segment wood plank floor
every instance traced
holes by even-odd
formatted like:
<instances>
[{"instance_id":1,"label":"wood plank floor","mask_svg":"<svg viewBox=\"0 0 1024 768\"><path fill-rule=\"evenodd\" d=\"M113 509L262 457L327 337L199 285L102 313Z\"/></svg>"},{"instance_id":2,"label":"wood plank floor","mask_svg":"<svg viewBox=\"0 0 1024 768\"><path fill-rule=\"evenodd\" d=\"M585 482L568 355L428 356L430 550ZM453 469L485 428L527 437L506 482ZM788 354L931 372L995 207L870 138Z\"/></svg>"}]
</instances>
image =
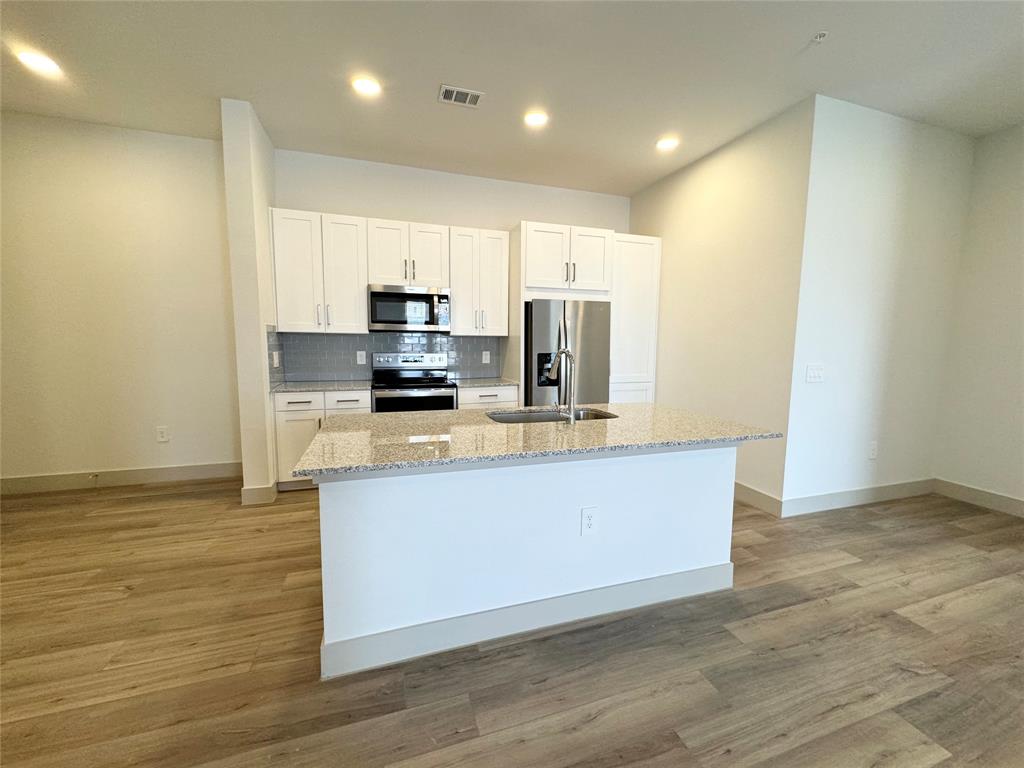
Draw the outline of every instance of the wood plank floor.
<instances>
[{"instance_id":1,"label":"wood plank floor","mask_svg":"<svg viewBox=\"0 0 1024 768\"><path fill-rule=\"evenodd\" d=\"M783 766L1024 766L1024 520L931 495L782 521L738 504L734 542L736 589L447 653L334 681L318 682L318 648L321 632L317 506L313 492L286 494L272 507L240 509L236 483L211 482L2 499L2 763L5 768L55 766L231 766L556 766L560 768Z\"/></svg>"}]
</instances>

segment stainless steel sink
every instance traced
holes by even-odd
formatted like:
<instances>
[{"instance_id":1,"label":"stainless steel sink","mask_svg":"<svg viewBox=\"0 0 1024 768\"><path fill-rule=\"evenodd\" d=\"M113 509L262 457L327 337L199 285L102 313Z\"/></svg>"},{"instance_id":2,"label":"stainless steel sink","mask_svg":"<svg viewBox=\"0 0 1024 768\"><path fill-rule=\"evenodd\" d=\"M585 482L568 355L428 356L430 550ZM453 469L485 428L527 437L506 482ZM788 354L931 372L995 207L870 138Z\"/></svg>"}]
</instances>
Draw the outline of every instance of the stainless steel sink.
<instances>
[{"instance_id":1,"label":"stainless steel sink","mask_svg":"<svg viewBox=\"0 0 1024 768\"><path fill-rule=\"evenodd\" d=\"M527 423L550 422L568 422L569 418L567 412L552 410L510 410L508 411L491 411L486 413L489 418L500 423ZM616 414L593 408L576 408L576 420L593 420L617 418Z\"/></svg>"}]
</instances>

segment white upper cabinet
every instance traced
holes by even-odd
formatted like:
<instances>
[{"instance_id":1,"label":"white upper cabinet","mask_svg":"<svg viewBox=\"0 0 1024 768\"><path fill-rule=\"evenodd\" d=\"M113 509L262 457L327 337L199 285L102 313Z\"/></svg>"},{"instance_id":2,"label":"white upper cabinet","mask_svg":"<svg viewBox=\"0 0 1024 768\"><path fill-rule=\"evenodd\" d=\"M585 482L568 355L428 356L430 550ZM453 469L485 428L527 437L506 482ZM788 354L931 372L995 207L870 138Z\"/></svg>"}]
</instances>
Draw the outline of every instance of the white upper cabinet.
<instances>
[{"instance_id":1,"label":"white upper cabinet","mask_svg":"<svg viewBox=\"0 0 1024 768\"><path fill-rule=\"evenodd\" d=\"M571 262L569 285L571 289L609 291L612 283L612 267L615 244L615 234L613 230L579 227L573 226L571 230L570 258Z\"/></svg>"},{"instance_id":2,"label":"white upper cabinet","mask_svg":"<svg viewBox=\"0 0 1024 768\"><path fill-rule=\"evenodd\" d=\"M509 237L507 232L456 227L452 227L450 246L451 259L452 335L508 336Z\"/></svg>"},{"instance_id":3,"label":"white upper cabinet","mask_svg":"<svg viewBox=\"0 0 1024 768\"><path fill-rule=\"evenodd\" d=\"M367 221L362 218L338 215L324 214L322 218L323 246L324 326L327 333L367 333L367 286L368 282L367 245Z\"/></svg>"},{"instance_id":4,"label":"white upper cabinet","mask_svg":"<svg viewBox=\"0 0 1024 768\"><path fill-rule=\"evenodd\" d=\"M410 237L409 224L405 222L377 219L368 219L367 224L368 250L368 282L372 284L391 285L408 285L410 280Z\"/></svg>"},{"instance_id":5,"label":"white upper cabinet","mask_svg":"<svg viewBox=\"0 0 1024 768\"><path fill-rule=\"evenodd\" d=\"M608 292L611 288L615 234L613 230L527 222L525 226L525 287L529 289L556 289L564 291L593 291Z\"/></svg>"},{"instance_id":6,"label":"white upper cabinet","mask_svg":"<svg viewBox=\"0 0 1024 768\"><path fill-rule=\"evenodd\" d=\"M478 335L479 325L478 274L479 264L480 230L453 226L450 231L450 247L451 335L465 336L470 335Z\"/></svg>"},{"instance_id":7,"label":"white upper cabinet","mask_svg":"<svg viewBox=\"0 0 1024 768\"><path fill-rule=\"evenodd\" d=\"M477 302L480 313L480 335L491 336L508 336L509 296L509 233L504 231L480 230L480 236Z\"/></svg>"},{"instance_id":8,"label":"white upper cabinet","mask_svg":"<svg viewBox=\"0 0 1024 768\"><path fill-rule=\"evenodd\" d=\"M560 289L569 287L570 269L570 241L571 227L567 226L527 222L525 226L525 287L530 288L551 288Z\"/></svg>"},{"instance_id":9,"label":"white upper cabinet","mask_svg":"<svg viewBox=\"0 0 1024 768\"><path fill-rule=\"evenodd\" d=\"M409 285L425 287L449 287L449 227L436 225L413 223L409 225Z\"/></svg>"},{"instance_id":10,"label":"white upper cabinet","mask_svg":"<svg viewBox=\"0 0 1024 768\"><path fill-rule=\"evenodd\" d=\"M618 387L624 391L629 391L634 399L641 397L653 398L656 364L660 278L661 238L618 234L615 238L613 265L614 273L611 308L610 379L614 390L616 384L643 384L644 387Z\"/></svg>"},{"instance_id":11,"label":"white upper cabinet","mask_svg":"<svg viewBox=\"0 0 1024 768\"><path fill-rule=\"evenodd\" d=\"M272 229L278 330L288 332L322 332L324 328L324 290L321 230L321 214L272 208Z\"/></svg>"}]
</instances>

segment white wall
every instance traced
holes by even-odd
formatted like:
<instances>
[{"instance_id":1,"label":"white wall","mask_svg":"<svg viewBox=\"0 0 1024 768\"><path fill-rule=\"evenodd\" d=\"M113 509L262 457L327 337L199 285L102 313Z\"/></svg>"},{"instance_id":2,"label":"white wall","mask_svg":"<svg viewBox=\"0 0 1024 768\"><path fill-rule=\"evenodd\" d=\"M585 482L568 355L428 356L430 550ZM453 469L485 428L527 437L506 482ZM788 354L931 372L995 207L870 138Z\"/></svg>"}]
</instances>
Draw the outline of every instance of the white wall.
<instances>
[{"instance_id":1,"label":"white wall","mask_svg":"<svg viewBox=\"0 0 1024 768\"><path fill-rule=\"evenodd\" d=\"M279 207L434 223L511 230L523 219L609 228L625 232L629 225L629 198L617 196L448 173L423 169L278 149L275 153L276 177L275 200Z\"/></svg>"},{"instance_id":2,"label":"white wall","mask_svg":"<svg viewBox=\"0 0 1024 768\"><path fill-rule=\"evenodd\" d=\"M631 232L663 237L659 328L657 401L784 432L787 424L814 101L808 99L708 156L635 195L631 203ZM737 481L781 499L785 442L777 440L741 447L738 460Z\"/></svg>"},{"instance_id":3,"label":"white wall","mask_svg":"<svg viewBox=\"0 0 1024 768\"><path fill-rule=\"evenodd\" d=\"M820 95L816 101L787 448L784 500L931 478L933 445L953 280L960 249L969 193L972 143L967 137ZM808 363L825 365L825 383L807 385L804 372ZM869 442L878 441L878 458L869 460Z\"/></svg>"},{"instance_id":4,"label":"white wall","mask_svg":"<svg viewBox=\"0 0 1024 768\"><path fill-rule=\"evenodd\" d=\"M276 451L274 417L270 397L266 326L272 318L273 305L272 258L268 207L274 203L273 147L257 116L248 102L223 98L221 103L227 228L229 241L235 341L237 382L243 477L242 503L261 503L272 501L276 493Z\"/></svg>"},{"instance_id":5,"label":"white wall","mask_svg":"<svg viewBox=\"0 0 1024 768\"><path fill-rule=\"evenodd\" d=\"M1024 221L1024 125L983 137L976 143L971 197L965 241L956 279L950 338L944 368L944 395L938 415L939 436L935 443L935 475L941 479L1024 500L1024 245L1021 226Z\"/></svg>"},{"instance_id":6,"label":"white wall","mask_svg":"<svg viewBox=\"0 0 1024 768\"><path fill-rule=\"evenodd\" d=\"M240 458L220 144L216 142L15 113L2 114L2 200L2 473L4 477L230 462ZM173 439L164 445L155 441L155 426L168 425Z\"/></svg>"}]
</instances>

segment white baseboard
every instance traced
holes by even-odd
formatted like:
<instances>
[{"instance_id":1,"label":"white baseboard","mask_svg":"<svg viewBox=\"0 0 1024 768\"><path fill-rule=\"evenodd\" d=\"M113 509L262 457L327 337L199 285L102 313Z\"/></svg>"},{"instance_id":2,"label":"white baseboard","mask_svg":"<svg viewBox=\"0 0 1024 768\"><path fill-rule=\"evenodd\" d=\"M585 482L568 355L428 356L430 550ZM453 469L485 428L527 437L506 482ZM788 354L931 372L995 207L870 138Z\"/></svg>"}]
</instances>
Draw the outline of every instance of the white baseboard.
<instances>
[{"instance_id":1,"label":"white baseboard","mask_svg":"<svg viewBox=\"0 0 1024 768\"><path fill-rule=\"evenodd\" d=\"M249 486L241 488L241 502L243 506L272 504L276 499L278 491L276 484L261 486Z\"/></svg>"},{"instance_id":2,"label":"white baseboard","mask_svg":"<svg viewBox=\"0 0 1024 768\"><path fill-rule=\"evenodd\" d=\"M785 518L829 510L903 498L930 493L934 491L934 480L925 479L812 496L782 500L781 517Z\"/></svg>"},{"instance_id":3,"label":"white baseboard","mask_svg":"<svg viewBox=\"0 0 1024 768\"><path fill-rule=\"evenodd\" d=\"M323 644L321 648L321 674L324 679L377 667L471 644L620 611L730 588L733 582L732 562L534 601Z\"/></svg>"},{"instance_id":4,"label":"white baseboard","mask_svg":"<svg viewBox=\"0 0 1024 768\"><path fill-rule=\"evenodd\" d=\"M1024 517L1024 500L974 487L942 479L934 479L934 492L957 500L1001 512L1017 516Z\"/></svg>"},{"instance_id":5,"label":"white baseboard","mask_svg":"<svg viewBox=\"0 0 1024 768\"><path fill-rule=\"evenodd\" d=\"M738 501L777 516L781 516L782 510L782 502L778 499L766 493L740 483L736 481L735 488L734 498Z\"/></svg>"},{"instance_id":6,"label":"white baseboard","mask_svg":"<svg viewBox=\"0 0 1024 768\"><path fill-rule=\"evenodd\" d=\"M942 479L926 479L785 500L781 500L745 485L736 482L735 498L739 501L780 517L789 517L932 493L1008 514L1024 517L1024 500L1009 496Z\"/></svg>"},{"instance_id":7,"label":"white baseboard","mask_svg":"<svg viewBox=\"0 0 1024 768\"><path fill-rule=\"evenodd\" d=\"M220 463L110 470L10 477L0 478L0 494L15 494L86 489L195 480L240 478L242 474L241 462L225 462Z\"/></svg>"}]
</instances>

